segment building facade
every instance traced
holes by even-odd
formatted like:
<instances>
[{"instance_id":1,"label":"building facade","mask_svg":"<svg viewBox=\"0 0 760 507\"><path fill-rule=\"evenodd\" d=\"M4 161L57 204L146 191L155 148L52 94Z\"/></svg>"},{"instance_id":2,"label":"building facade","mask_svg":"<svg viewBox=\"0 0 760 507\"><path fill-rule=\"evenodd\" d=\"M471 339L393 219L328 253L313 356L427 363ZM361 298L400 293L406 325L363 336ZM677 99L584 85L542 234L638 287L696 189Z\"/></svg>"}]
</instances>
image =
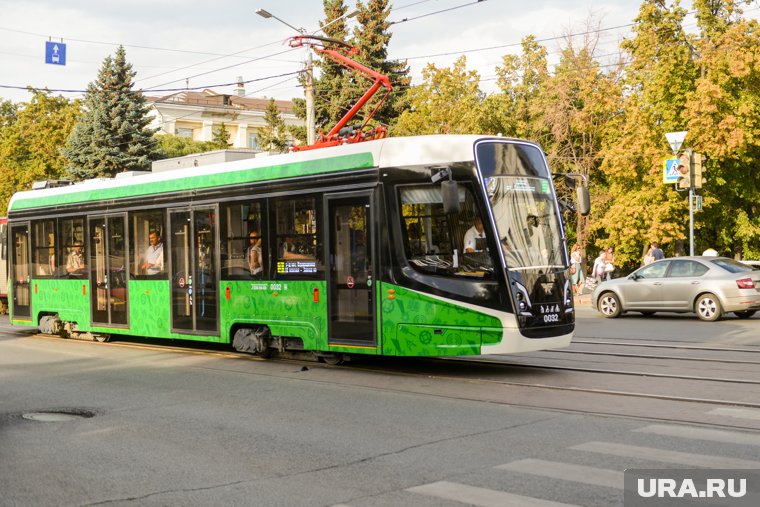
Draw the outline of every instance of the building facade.
<instances>
[{"instance_id":1,"label":"building facade","mask_svg":"<svg viewBox=\"0 0 760 507\"><path fill-rule=\"evenodd\" d=\"M246 97L241 78L234 95L222 94L207 89L202 91L184 91L161 97L146 97L153 117L150 127L158 129L159 133L175 135L190 138L196 141L212 141L214 132L223 122L230 135L229 141L233 148L252 149L260 152L258 130L266 126L265 115L271 99ZM292 101L277 100L276 105L286 126L304 126L305 122L294 115Z\"/></svg>"}]
</instances>

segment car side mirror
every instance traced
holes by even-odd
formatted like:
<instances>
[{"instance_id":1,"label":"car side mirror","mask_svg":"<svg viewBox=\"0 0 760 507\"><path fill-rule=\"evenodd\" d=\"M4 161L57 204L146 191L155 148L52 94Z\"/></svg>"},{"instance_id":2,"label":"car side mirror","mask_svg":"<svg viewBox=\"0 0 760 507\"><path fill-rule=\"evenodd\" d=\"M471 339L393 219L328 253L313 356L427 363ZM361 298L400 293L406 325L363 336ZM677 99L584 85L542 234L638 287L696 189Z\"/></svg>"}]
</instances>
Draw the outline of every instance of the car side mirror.
<instances>
[{"instance_id":1,"label":"car side mirror","mask_svg":"<svg viewBox=\"0 0 760 507\"><path fill-rule=\"evenodd\" d=\"M638 274L634 273L632 273L628 278L635 281L639 279L640 278Z\"/></svg>"}]
</instances>

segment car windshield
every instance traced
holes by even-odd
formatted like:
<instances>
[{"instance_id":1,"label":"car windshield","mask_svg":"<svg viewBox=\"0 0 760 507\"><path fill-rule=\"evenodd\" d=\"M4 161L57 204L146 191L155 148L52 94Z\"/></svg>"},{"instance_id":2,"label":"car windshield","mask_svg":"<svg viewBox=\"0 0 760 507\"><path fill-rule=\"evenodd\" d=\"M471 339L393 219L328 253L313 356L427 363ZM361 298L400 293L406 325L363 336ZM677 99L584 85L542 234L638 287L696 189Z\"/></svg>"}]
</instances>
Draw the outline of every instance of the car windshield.
<instances>
[{"instance_id":1,"label":"car windshield","mask_svg":"<svg viewBox=\"0 0 760 507\"><path fill-rule=\"evenodd\" d=\"M747 266L747 265L735 260L727 258L719 258L709 261L712 263L732 273L750 272L753 271L751 267Z\"/></svg>"}]
</instances>

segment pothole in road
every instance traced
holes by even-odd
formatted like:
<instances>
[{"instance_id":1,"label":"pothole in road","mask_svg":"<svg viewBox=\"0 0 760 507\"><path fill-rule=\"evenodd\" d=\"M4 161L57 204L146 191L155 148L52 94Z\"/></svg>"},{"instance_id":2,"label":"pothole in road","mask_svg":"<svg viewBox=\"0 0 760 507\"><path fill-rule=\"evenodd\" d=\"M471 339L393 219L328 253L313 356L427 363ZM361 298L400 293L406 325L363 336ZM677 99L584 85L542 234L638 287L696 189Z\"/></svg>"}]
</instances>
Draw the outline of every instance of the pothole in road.
<instances>
[{"instance_id":1,"label":"pothole in road","mask_svg":"<svg viewBox=\"0 0 760 507\"><path fill-rule=\"evenodd\" d=\"M71 409L62 410L44 411L23 413L21 418L41 422L63 422L94 417L95 413L87 410Z\"/></svg>"}]
</instances>

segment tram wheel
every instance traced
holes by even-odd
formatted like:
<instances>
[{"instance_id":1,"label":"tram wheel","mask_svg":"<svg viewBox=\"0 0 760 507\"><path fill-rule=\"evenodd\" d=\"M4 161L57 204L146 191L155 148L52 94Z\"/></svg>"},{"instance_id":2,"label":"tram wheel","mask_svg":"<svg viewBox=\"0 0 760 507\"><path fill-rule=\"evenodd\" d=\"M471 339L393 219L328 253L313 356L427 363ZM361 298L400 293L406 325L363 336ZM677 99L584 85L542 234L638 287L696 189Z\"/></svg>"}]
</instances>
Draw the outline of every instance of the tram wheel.
<instances>
[{"instance_id":1,"label":"tram wheel","mask_svg":"<svg viewBox=\"0 0 760 507\"><path fill-rule=\"evenodd\" d=\"M271 340L271 334L268 327L260 326L255 328L241 328L237 330L233 336L233 340L232 344L235 349L240 352L249 353L255 356L264 358L269 357L271 351L269 347Z\"/></svg>"},{"instance_id":2,"label":"tram wheel","mask_svg":"<svg viewBox=\"0 0 760 507\"><path fill-rule=\"evenodd\" d=\"M330 354L332 353L324 354L319 354L315 353L316 356L319 362L322 362L331 365L335 366L344 364L346 362L346 358L344 354Z\"/></svg>"},{"instance_id":3,"label":"tram wheel","mask_svg":"<svg viewBox=\"0 0 760 507\"><path fill-rule=\"evenodd\" d=\"M93 339L98 342L103 343L110 341L110 335L108 334L93 334Z\"/></svg>"}]
</instances>

